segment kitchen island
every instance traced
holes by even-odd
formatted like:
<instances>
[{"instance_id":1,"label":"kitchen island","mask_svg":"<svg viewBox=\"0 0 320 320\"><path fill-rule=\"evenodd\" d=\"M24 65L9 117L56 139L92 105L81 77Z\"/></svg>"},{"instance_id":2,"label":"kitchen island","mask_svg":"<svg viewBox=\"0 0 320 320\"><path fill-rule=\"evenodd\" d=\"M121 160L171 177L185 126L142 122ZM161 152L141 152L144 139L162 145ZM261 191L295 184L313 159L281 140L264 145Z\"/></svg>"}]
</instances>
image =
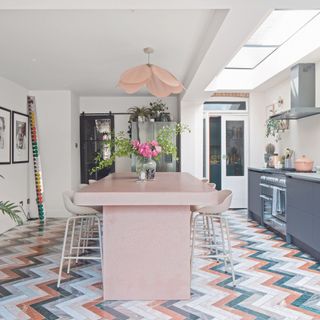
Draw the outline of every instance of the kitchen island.
<instances>
[{"instance_id":1,"label":"kitchen island","mask_svg":"<svg viewBox=\"0 0 320 320\"><path fill-rule=\"evenodd\" d=\"M74 200L77 205L92 206L103 206L103 285L104 299L113 300L177 300L190 298L190 209L190 205L217 204L216 191L207 184L186 173L157 173L155 181L138 182L135 174L131 173L113 174L95 183L85 187L75 194Z\"/></svg>"}]
</instances>

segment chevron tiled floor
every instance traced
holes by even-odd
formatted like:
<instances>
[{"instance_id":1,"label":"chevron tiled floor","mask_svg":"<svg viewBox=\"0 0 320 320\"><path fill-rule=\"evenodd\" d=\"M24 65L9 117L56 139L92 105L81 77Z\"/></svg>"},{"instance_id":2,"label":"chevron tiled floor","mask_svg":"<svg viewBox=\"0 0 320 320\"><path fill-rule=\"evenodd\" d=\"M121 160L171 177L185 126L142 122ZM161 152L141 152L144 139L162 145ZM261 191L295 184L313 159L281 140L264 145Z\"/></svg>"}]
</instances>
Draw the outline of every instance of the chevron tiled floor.
<instances>
[{"instance_id":1,"label":"chevron tiled floor","mask_svg":"<svg viewBox=\"0 0 320 320\"><path fill-rule=\"evenodd\" d=\"M75 319L79 320L100 319L174 319L178 320L191 319L320 319L320 265L293 246L287 244L270 232L252 222L248 222L244 211L229 212L230 217L237 284L236 288L231 287L230 275L224 273L222 265L212 261L196 259L193 270L192 289L192 298L188 301L103 301L99 265L93 261L80 264L72 268L70 276L64 275L65 279L59 291L56 287L57 274L65 220L49 219L44 227L35 222L13 229L0 237L0 319Z\"/></svg>"}]
</instances>

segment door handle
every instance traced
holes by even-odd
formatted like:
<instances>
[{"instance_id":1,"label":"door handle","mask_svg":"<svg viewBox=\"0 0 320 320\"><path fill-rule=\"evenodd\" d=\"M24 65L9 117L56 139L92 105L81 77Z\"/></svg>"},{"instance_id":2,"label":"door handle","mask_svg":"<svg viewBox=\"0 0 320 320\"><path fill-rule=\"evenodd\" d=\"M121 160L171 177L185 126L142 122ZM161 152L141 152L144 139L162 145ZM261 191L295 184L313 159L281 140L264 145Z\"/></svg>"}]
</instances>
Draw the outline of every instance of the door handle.
<instances>
[{"instance_id":1,"label":"door handle","mask_svg":"<svg viewBox=\"0 0 320 320\"><path fill-rule=\"evenodd\" d=\"M262 195L260 195L260 199L261 198L268 201L272 201L272 198Z\"/></svg>"},{"instance_id":2,"label":"door handle","mask_svg":"<svg viewBox=\"0 0 320 320\"><path fill-rule=\"evenodd\" d=\"M262 183L258 184L262 187L268 188L272 188L272 186Z\"/></svg>"}]
</instances>

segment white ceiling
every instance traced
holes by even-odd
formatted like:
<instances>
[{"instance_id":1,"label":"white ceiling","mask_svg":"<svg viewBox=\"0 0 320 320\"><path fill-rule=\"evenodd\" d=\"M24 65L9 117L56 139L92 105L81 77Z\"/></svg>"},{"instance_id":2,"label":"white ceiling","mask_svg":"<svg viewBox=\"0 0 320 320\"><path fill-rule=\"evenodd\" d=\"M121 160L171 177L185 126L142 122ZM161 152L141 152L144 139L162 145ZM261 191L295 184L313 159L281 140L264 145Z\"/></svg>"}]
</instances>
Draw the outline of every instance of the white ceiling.
<instances>
[{"instance_id":1,"label":"white ceiling","mask_svg":"<svg viewBox=\"0 0 320 320\"><path fill-rule=\"evenodd\" d=\"M20 84L29 89L47 89L54 90L67 89L72 90L81 95L125 95L116 85L121 73L128 68L140 64L146 63L147 58L141 49L147 46L152 46L156 51L151 57L151 62L167 69L183 81L206 32L207 28L213 17L214 10L71 10L1 10L0 15L0 41L1 45L0 62L0 75Z\"/></svg>"},{"instance_id":2,"label":"white ceiling","mask_svg":"<svg viewBox=\"0 0 320 320\"><path fill-rule=\"evenodd\" d=\"M275 9L319 9L319 0L227 0L76 0L0 0L0 76L10 79L29 89L71 90L81 95L100 95L109 96L125 95L115 86L120 75L125 69L147 62L141 48L148 46L154 47L155 51L151 62L166 68L183 81L186 89L180 96L181 100L202 102L212 94L205 90L214 77L226 66L264 20Z\"/></svg>"}]
</instances>

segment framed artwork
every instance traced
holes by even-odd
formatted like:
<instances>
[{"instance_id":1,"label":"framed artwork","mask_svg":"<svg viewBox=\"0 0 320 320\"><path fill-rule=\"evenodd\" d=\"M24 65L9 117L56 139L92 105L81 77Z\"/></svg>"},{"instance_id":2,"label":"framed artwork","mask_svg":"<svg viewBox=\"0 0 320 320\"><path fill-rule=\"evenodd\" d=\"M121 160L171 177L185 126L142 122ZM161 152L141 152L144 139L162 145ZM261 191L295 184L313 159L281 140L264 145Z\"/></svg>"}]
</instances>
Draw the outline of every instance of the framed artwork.
<instances>
[{"instance_id":1,"label":"framed artwork","mask_svg":"<svg viewBox=\"0 0 320 320\"><path fill-rule=\"evenodd\" d=\"M12 114L12 153L13 163L24 163L29 162L29 119L28 115L13 111Z\"/></svg>"},{"instance_id":2,"label":"framed artwork","mask_svg":"<svg viewBox=\"0 0 320 320\"><path fill-rule=\"evenodd\" d=\"M11 162L11 111L2 107L0 107L0 164L10 164Z\"/></svg>"},{"instance_id":3,"label":"framed artwork","mask_svg":"<svg viewBox=\"0 0 320 320\"><path fill-rule=\"evenodd\" d=\"M269 119L270 117L270 116L274 115L276 111L275 110L275 105L273 104L269 105L266 107L266 119Z\"/></svg>"}]
</instances>

